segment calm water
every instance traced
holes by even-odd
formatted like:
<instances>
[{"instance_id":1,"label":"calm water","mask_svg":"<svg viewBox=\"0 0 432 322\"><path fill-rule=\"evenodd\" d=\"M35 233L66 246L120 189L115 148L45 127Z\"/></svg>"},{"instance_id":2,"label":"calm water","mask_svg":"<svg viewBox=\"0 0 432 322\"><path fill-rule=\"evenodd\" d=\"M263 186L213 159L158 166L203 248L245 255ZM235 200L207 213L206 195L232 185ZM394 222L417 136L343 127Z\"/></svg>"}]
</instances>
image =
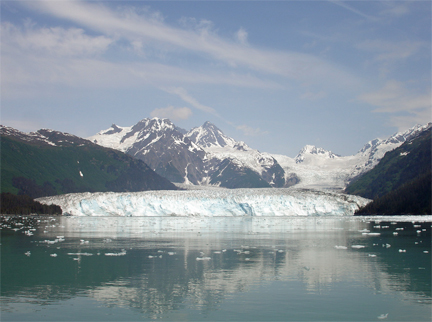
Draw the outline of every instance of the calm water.
<instances>
[{"instance_id":1,"label":"calm water","mask_svg":"<svg viewBox=\"0 0 432 322\"><path fill-rule=\"evenodd\" d=\"M370 221L360 218L224 218L142 218L94 217L28 218L20 219L3 217L1 235L1 321L132 321L162 320L185 321L395 321L431 321L431 222L403 222L390 219L380 222Z\"/></svg>"}]
</instances>

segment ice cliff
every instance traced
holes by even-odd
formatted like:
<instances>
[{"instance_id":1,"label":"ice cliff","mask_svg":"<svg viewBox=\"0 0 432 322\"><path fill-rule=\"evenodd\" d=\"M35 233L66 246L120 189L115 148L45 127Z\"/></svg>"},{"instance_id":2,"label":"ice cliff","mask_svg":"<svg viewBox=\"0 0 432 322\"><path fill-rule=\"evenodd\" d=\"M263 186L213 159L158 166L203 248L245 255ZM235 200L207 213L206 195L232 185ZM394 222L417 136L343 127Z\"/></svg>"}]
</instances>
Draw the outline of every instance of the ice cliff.
<instances>
[{"instance_id":1,"label":"ice cliff","mask_svg":"<svg viewBox=\"0 0 432 322\"><path fill-rule=\"evenodd\" d=\"M367 204L370 200L356 196L324 191L286 188L288 189L238 189L234 190L224 189L173 191L151 191L131 193L79 193L47 197L36 199L41 203L59 205L65 213L75 216L206 216L293 216L332 215L340 216L353 215L358 208Z\"/></svg>"}]
</instances>

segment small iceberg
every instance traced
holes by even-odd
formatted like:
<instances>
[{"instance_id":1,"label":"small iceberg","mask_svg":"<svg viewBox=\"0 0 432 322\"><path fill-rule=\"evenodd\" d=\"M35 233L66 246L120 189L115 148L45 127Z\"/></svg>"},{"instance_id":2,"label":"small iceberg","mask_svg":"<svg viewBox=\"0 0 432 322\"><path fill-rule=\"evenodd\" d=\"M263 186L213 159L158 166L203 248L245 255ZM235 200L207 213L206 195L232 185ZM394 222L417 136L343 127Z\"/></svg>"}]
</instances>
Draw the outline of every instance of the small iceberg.
<instances>
[{"instance_id":1,"label":"small iceberg","mask_svg":"<svg viewBox=\"0 0 432 322\"><path fill-rule=\"evenodd\" d=\"M337 245L333 247L336 249L341 250L345 250L348 248L345 246L339 246Z\"/></svg>"}]
</instances>

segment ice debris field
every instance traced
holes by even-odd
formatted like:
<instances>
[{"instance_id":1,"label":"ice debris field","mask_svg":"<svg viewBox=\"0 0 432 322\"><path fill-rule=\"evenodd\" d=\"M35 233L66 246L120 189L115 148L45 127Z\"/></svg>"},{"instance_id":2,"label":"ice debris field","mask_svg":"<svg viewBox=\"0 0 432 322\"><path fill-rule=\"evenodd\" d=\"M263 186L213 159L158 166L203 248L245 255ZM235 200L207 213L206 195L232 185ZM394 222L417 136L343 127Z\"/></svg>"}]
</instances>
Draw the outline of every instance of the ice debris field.
<instances>
[{"instance_id":1,"label":"ice debris field","mask_svg":"<svg viewBox=\"0 0 432 322\"><path fill-rule=\"evenodd\" d=\"M203 217L224 216L323 216L327 215L338 216L350 216L360 207L366 205L370 200L361 197L333 192L301 189L275 189L267 188L265 189L226 189L171 191L152 191L128 193L116 193L112 192L96 193L78 193L47 197L37 199L40 203L60 205L65 215L82 216L199 216Z\"/></svg>"}]
</instances>

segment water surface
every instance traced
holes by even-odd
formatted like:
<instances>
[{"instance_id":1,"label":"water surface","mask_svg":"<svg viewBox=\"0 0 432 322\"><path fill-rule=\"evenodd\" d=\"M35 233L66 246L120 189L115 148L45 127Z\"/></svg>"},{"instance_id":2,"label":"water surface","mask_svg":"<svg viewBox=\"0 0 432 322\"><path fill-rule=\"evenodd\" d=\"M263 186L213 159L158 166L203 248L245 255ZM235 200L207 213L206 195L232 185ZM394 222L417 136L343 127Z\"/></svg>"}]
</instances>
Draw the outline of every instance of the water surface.
<instances>
[{"instance_id":1,"label":"water surface","mask_svg":"<svg viewBox=\"0 0 432 322\"><path fill-rule=\"evenodd\" d=\"M28 218L3 217L1 235L1 315L2 321L132 321L136 320L211 321L375 321L431 321L431 223L388 219L373 220L351 217L309 217L305 218L243 217L186 218L172 217L43 217Z\"/></svg>"}]
</instances>

